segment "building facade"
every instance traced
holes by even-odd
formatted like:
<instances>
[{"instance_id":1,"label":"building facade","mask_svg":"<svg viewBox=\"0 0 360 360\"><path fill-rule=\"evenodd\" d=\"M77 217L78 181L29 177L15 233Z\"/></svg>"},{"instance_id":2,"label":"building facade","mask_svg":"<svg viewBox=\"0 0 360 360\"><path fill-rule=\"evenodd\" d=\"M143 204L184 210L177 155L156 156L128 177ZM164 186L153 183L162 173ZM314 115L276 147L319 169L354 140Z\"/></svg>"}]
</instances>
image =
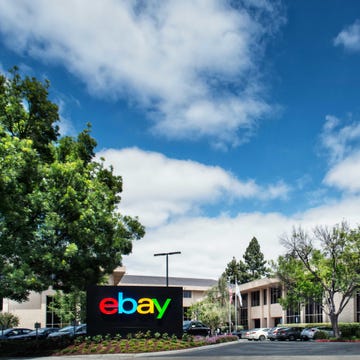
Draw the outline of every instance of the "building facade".
<instances>
[{"instance_id":1,"label":"building facade","mask_svg":"<svg viewBox=\"0 0 360 360\"><path fill-rule=\"evenodd\" d=\"M239 286L242 299L242 307L239 308L237 322L246 328L267 327L273 327L279 324L294 323L304 324L309 323L329 323L331 319L321 310L321 304L310 301L307 305L294 310L286 310L281 307L279 300L283 295L284 290L280 281L275 278L263 278L265 279L255 280ZM360 292L353 296L339 317L339 322L360 322ZM338 296L338 303L340 300L340 296Z\"/></svg>"},{"instance_id":2,"label":"building facade","mask_svg":"<svg viewBox=\"0 0 360 360\"><path fill-rule=\"evenodd\" d=\"M28 301L21 303L7 299L3 299L2 304L2 311L11 313L17 316L20 320L19 327L34 328L34 323L40 323L42 327L62 326L66 324L61 324L59 319L50 307L55 291L50 289L40 293L31 292ZM184 319L186 319L188 307L194 303L203 299L207 290L216 285L217 281L210 279L182 278L176 277L168 277L169 286L183 287L183 307ZM109 278L108 285L119 286L166 286L166 277L134 275L127 275L125 267L118 267Z\"/></svg>"},{"instance_id":3,"label":"building facade","mask_svg":"<svg viewBox=\"0 0 360 360\"><path fill-rule=\"evenodd\" d=\"M233 322L246 328L265 327L273 327L279 324L294 323L327 323L331 321L322 310L320 304L309 302L306 306L290 311L282 308L279 302L284 290L279 280L275 278L263 278L239 286L242 299L242 305L236 312L237 320ZM33 328L35 323L40 323L42 327L47 326L64 326L50 308L55 291L50 289L41 293L31 293L28 301L20 303L7 299L2 299L2 311L12 313L18 316L20 320L19 326ZM187 319L187 309L193 304L203 299L207 291L217 284L217 280L191 278L169 277L168 282L170 286L183 287L183 309L184 319ZM127 275L124 267L118 267L109 278L109 285L128 286L166 286L166 277L157 276ZM339 322L360 322L360 291L349 302L339 318Z\"/></svg>"}]
</instances>

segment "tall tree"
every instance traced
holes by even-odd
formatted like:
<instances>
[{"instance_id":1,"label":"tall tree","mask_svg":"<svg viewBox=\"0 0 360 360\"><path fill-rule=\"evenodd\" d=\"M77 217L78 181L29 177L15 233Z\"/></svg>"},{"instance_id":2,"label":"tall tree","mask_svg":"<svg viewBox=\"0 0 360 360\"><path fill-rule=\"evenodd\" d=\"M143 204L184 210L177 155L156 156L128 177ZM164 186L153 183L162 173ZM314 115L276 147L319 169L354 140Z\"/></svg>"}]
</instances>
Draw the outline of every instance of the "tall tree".
<instances>
[{"instance_id":1,"label":"tall tree","mask_svg":"<svg viewBox=\"0 0 360 360\"><path fill-rule=\"evenodd\" d=\"M243 256L243 260L237 261L235 257L228 263L224 273L221 276L227 279L234 284L236 279L238 284L244 283L264 277L269 275L269 269L266 267L267 261L265 260L259 244L256 238L257 237L253 237L245 251Z\"/></svg>"},{"instance_id":2,"label":"tall tree","mask_svg":"<svg viewBox=\"0 0 360 360\"><path fill-rule=\"evenodd\" d=\"M234 281L242 281L239 279L241 279L243 275L240 271L239 264L235 257L233 257L231 261L228 263L224 273L222 277L227 281L233 284L236 282Z\"/></svg>"},{"instance_id":3,"label":"tall tree","mask_svg":"<svg viewBox=\"0 0 360 360\"><path fill-rule=\"evenodd\" d=\"M245 264L247 273L248 273L250 278L249 281L259 279L269 274L269 270L266 266L267 261L264 260L264 256L261 250L260 246L256 237L253 237L250 242L244 253L243 257Z\"/></svg>"},{"instance_id":4,"label":"tall tree","mask_svg":"<svg viewBox=\"0 0 360 360\"><path fill-rule=\"evenodd\" d=\"M283 307L295 307L301 304L306 304L310 299L321 303L322 309L329 317L336 337L340 337L338 322L339 316L355 293L360 290L360 228L350 229L346 222L331 228L317 226L310 235L300 228L294 229L291 235L281 239L287 249L287 253L279 258L276 266L277 274L284 284L287 293L282 300Z\"/></svg>"},{"instance_id":5,"label":"tall tree","mask_svg":"<svg viewBox=\"0 0 360 360\"><path fill-rule=\"evenodd\" d=\"M55 124L59 118L56 105L48 100L48 81L44 84L33 78L21 78L15 68L11 79L0 75L0 297L6 297L20 301L26 299L30 290L40 291L51 285L55 288L68 292L85 289L88 285L98 283L117 266L121 264L122 255L131 253L133 240L141 238L144 234L144 228L137 219L119 213L120 195L122 188L122 177L114 175L112 168L105 168L103 161L95 161L95 152L96 142L90 135L90 125L75 138L71 137L60 138Z\"/></svg>"}]
</instances>

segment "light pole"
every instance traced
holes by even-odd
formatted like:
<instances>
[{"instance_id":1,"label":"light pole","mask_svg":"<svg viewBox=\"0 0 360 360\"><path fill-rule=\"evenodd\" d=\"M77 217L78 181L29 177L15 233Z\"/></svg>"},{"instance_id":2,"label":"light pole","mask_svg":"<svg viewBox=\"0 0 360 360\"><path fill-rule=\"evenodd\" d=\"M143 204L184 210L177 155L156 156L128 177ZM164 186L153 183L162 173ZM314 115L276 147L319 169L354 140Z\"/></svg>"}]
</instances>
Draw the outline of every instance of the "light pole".
<instances>
[{"instance_id":1,"label":"light pole","mask_svg":"<svg viewBox=\"0 0 360 360\"><path fill-rule=\"evenodd\" d=\"M167 288L169 284L168 283L168 256L170 255L181 254L181 252L179 251L174 251L176 252L159 253L154 254L154 256L166 256L166 286Z\"/></svg>"}]
</instances>

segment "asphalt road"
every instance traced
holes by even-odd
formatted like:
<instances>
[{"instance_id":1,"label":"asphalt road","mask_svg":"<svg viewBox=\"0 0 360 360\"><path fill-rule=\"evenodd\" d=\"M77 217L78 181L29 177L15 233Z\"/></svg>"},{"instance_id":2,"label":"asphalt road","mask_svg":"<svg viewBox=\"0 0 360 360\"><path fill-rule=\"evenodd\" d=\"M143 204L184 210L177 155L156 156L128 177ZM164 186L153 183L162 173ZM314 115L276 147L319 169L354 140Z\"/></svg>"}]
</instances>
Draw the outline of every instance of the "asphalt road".
<instances>
[{"instance_id":1,"label":"asphalt road","mask_svg":"<svg viewBox=\"0 0 360 360\"><path fill-rule=\"evenodd\" d=\"M81 360L93 360L97 359L106 360L128 360L136 358L155 360L178 360L182 358L186 360L203 360L211 358L225 360L246 360L272 360L279 359L283 360L287 359L296 360L333 360L337 359L346 360L360 360L360 343L330 342L332 343L310 342L276 342L265 341L263 342L252 342L245 340L241 340L237 342L203 347L184 351L160 353L130 355L122 354L72 356L31 358L26 358L26 360Z\"/></svg>"}]
</instances>

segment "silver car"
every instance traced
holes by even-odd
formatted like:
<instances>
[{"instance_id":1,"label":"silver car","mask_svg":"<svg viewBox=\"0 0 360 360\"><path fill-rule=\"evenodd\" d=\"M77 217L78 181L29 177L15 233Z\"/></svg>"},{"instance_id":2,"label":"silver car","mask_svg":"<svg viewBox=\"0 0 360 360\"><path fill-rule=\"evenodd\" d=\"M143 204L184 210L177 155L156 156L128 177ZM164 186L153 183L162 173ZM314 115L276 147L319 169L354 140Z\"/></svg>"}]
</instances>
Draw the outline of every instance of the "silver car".
<instances>
[{"instance_id":1,"label":"silver car","mask_svg":"<svg viewBox=\"0 0 360 360\"><path fill-rule=\"evenodd\" d=\"M333 337L334 335L334 333L331 327L319 326L320 327L315 327L307 328L303 329L300 335L301 340L307 341L305 340L310 340L314 339L315 334L319 331L321 331L327 333L329 337Z\"/></svg>"}]
</instances>

